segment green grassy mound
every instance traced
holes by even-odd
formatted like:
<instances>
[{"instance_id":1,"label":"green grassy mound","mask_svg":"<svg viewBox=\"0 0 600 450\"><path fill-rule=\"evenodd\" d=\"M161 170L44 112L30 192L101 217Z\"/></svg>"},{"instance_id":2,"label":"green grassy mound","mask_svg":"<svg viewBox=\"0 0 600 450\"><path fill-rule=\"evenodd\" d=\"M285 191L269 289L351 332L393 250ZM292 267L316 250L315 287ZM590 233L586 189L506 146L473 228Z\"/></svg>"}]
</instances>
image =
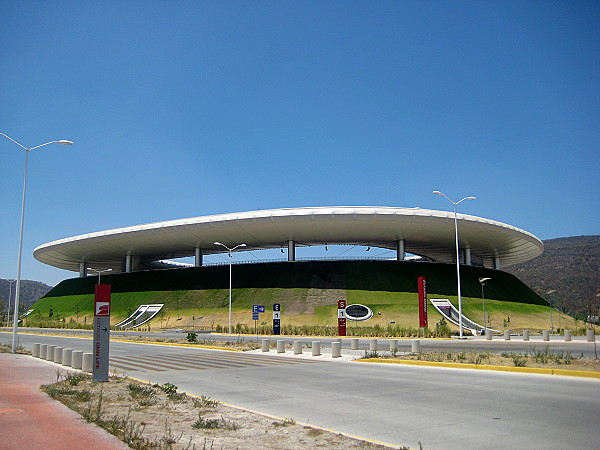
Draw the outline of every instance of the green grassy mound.
<instances>
[{"instance_id":1,"label":"green grassy mound","mask_svg":"<svg viewBox=\"0 0 600 450\"><path fill-rule=\"evenodd\" d=\"M253 325L250 310L252 304L266 305L268 311L273 303L281 303L283 324L326 326L335 326L338 300L345 299L350 303L363 303L375 311L374 318L363 324L387 326L391 323L404 326L417 327L417 277L426 276L429 298L448 298L456 305L456 277L455 266L450 264L396 261L329 261L307 262L291 262L239 265L233 266L233 323ZM210 329L227 323L229 266L212 266L197 268L175 269L107 275L102 277L102 283L112 285L112 309L111 320L113 324L125 318L142 303L166 303L163 312L151 322L153 328L196 327ZM482 324L482 307L480 277L491 277L485 288L486 305L491 317L493 327L500 329L504 323L510 328L531 327L536 323L546 323L549 310L547 303L513 275L497 270L465 266L460 271L465 315ZM34 311L27 319L28 325L77 324L91 325L95 277L64 280L33 306ZM442 318L431 306L429 312L430 328ZM260 323L270 324L271 313L261 314Z\"/></svg>"}]
</instances>

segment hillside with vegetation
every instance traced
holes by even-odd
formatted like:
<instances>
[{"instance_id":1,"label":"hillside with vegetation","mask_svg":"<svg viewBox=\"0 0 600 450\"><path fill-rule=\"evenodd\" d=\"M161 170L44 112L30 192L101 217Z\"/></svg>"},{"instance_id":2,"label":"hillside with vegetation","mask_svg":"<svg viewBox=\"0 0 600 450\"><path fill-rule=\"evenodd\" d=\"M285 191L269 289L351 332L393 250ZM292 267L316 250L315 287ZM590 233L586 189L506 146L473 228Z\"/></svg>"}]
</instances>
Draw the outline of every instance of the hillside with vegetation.
<instances>
[{"instance_id":1,"label":"hillside with vegetation","mask_svg":"<svg viewBox=\"0 0 600 450\"><path fill-rule=\"evenodd\" d=\"M578 236L553 239L544 241L545 248L543 254L532 260L505 269L515 275L530 287L538 294L548 300L553 306L571 315L586 316L596 316L600 307L600 234L590 236Z\"/></svg>"},{"instance_id":2,"label":"hillside with vegetation","mask_svg":"<svg viewBox=\"0 0 600 450\"><path fill-rule=\"evenodd\" d=\"M20 301L20 310L24 312L32 305L49 292L53 288L41 282L29 280L21 280ZM5 315L8 304L9 295L10 295L11 313L12 315L12 308L14 304L15 294L15 281L0 278L0 314Z\"/></svg>"}]
</instances>

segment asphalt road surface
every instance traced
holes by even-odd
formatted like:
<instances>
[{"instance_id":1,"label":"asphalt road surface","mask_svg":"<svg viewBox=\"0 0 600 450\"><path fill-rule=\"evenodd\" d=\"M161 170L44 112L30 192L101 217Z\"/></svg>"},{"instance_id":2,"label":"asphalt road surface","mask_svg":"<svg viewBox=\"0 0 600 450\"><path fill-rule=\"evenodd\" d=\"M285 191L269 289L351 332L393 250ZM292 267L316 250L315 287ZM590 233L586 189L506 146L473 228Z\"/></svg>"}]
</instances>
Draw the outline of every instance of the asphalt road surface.
<instances>
[{"instance_id":1,"label":"asphalt road surface","mask_svg":"<svg viewBox=\"0 0 600 450\"><path fill-rule=\"evenodd\" d=\"M133 377L163 384L169 381L188 393L209 396L214 399L273 415L394 444L419 448L420 441L424 449L507 448L536 448L553 449L576 448L588 449L599 448L600 380L583 378L368 363L334 360L328 355L300 358L276 356L275 352L259 354L119 342L110 342L111 365ZM35 341L91 352L91 340L85 339L19 334L20 344L30 349ZM11 336L2 332L0 341L7 342Z\"/></svg>"}]
</instances>

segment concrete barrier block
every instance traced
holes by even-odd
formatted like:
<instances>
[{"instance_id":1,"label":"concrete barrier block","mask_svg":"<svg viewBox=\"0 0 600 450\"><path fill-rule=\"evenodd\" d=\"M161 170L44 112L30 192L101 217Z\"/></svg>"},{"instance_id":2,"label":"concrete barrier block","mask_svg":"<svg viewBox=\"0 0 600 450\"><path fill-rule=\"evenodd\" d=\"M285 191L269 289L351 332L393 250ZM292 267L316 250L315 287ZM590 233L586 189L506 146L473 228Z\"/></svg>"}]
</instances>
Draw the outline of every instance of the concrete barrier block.
<instances>
[{"instance_id":1,"label":"concrete barrier block","mask_svg":"<svg viewBox=\"0 0 600 450\"><path fill-rule=\"evenodd\" d=\"M394 352L397 351L398 347L398 340L396 339L392 339L390 340L389 341L389 348L390 352Z\"/></svg>"},{"instance_id":2,"label":"concrete barrier block","mask_svg":"<svg viewBox=\"0 0 600 450\"><path fill-rule=\"evenodd\" d=\"M293 342L293 347L294 353L295 355L302 354L302 341L297 340Z\"/></svg>"},{"instance_id":3,"label":"concrete barrier block","mask_svg":"<svg viewBox=\"0 0 600 450\"><path fill-rule=\"evenodd\" d=\"M542 334L543 336L543 341L549 341L550 339L550 331L548 330L543 330Z\"/></svg>"},{"instance_id":4,"label":"concrete barrier block","mask_svg":"<svg viewBox=\"0 0 600 450\"><path fill-rule=\"evenodd\" d=\"M32 356L38 358L40 357L40 343L34 343L33 347Z\"/></svg>"},{"instance_id":5,"label":"concrete barrier block","mask_svg":"<svg viewBox=\"0 0 600 450\"><path fill-rule=\"evenodd\" d=\"M526 329L524 330L523 331L523 341L528 341L530 340L529 331L530 330Z\"/></svg>"},{"instance_id":6,"label":"concrete barrier block","mask_svg":"<svg viewBox=\"0 0 600 450\"><path fill-rule=\"evenodd\" d=\"M511 334L511 330L505 330L504 333L504 339L505 341L509 341L511 339L510 332Z\"/></svg>"},{"instance_id":7,"label":"concrete barrier block","mask_svg":"<svg viewBox=\"0 0 600 450\"><path fill-rule=\"evenodd\" d=\"M55 347L54 352L54 362L57 363L62 364L62 359L63 347Z\"/></svg>"},{"instance_id":8,"label":"concrete barrier block","mask_svg":"<svg viewBox=\"0 0 600 450\"><path fill-rule=\"evenodd\" d=\"M82 362L82 371L87 372L91 373L93 369L93 354L91 353L83 353Z\"/></svg>"},{"instance_id":9,"label":"concrete barrier block","mask_svg":"<svg viewBox=\"0 0 600 450\"><path fill-rule=\"evenodd\" d=\"M357 338L352 338L351 341L351 350L358 350L359 348L359 339Z\"/></svg>"},{"instance_id":10,"label":"concrete barrier block","mask_svg":"<svg viewBox=\"0 0 600 450\"><path fill-rule=\"evenodd\" d=\"M47 349L47 344L41 344L40 347L40 351L39 358L44 360L46 359Z\"/></svg>"},{"instance_id":11,"label":"concrete barrier block","mask_svg":"<svg viewBox=\"0 0 600 450\"><path fill-rule=\"evenodd\" d=\"M71 366L73 369L77 369L82 370L83 351L75 350L72 353L72 357Z\"/></svg>"},{"instance_id":12,"label":"concrete barrier block","mask_svg":"<svg viewBox=\"0 0 600 450\"><path fill-rule=\"evenodd\" d=\"M411 352L414 353L421 353L420 340L416 339L418 340L412 340L411 345Z\"/></svg>"},{"instance_id":13,"label":"concrete barrier block","mask_svg":"<svg viewBox=\"0 0 600 450\"><path fill-rule=\"evenodd\" d=\"M593 329L588 329L586 334L587 340L587 342L595 342L595 334Z\"/></svg>"},{"instance_id":14,"label":"concrete barrier block","mask_svg":"<svg viewBox=\"0 0 600 450\"><path fill-rule=\"evenodd\" d=\"M319 356L321 355L320 350L320 341L312 341L312 356Z\"/></svg>"},{"instance_id":15,"label":"concrete barrier block","mask_svg":"<svg viewBox=\"0 0 600 450\"><path fill-rule=\"evenodd\" d=\"M283 340L277 340L277 353L285 353L285 341Z\"/></svg>"},{"instance_id":16,"label":"concrete barrier block","mask_svg":"<svg viewBox=\"0 0 600 450\"><path fill-rule=\"evenodd\" d=\"M333 342L332 345L332 358L337 358L341 357L341 342Z\"/></svg>"},{"instance_id":17,"label":"concrete barrier block","mask_svg":"<svg viewBox=\"0 0 600 450\"><path fill-rule=\"evenodd\" d=\"M377 349L377 339L370 339L369 343L369 347L370 351L376 351Z\"/></svg>"},{"instance_id":18,"label":"concrete barrier block","mask_svg":"<svg viewBox=\"0 0 600 450\"><path fill-rule=\"evenodd\" d=\"M564 333L564 338L565 342L571 341L572 339L572 334L571 330L565 330Z\"/></svg>"},{"instance_id":19,"label":"concrete barrier block","mask_svg":"<svg viewBox=\"0 0 600 450\"><path fill-rule=\"evenodd\" d=\"M493 340L493 336L492 331L488 329L486 332L486 340Z\"/></svg>"},{"instance_id":20,"label":"concrete barrier block","mask_svg":"<svg viewBox=\"0 0 600 450\"><path fill-rule=\"evenodd\" d=\"M269 352L270 340L271 339L262 339L262 346L261 348L263 352Z\"/></svg>"},{"instance_id":21,"label":"concrete barrier block","mask_svg":"<svg viewBox=\"0 0 600 450\"><path fill-rule=\"evenodd\" d=\"M56 346L54 345L49 345L47 346L46 355L46 360L49 361L54 361L54 350Z\"/></svg>"},{"instance_id":22,"label":"concrete barrier block","mask_svg":"<svg viewBox=\"0 0 600 450\"><path fill-rule=\"evenodd\" d=\"M72 362L72 355L73 349L69 348L64 348L66 349L63 349L62 361L62 365L71 367Z\"/></svg>"}]
</instances>

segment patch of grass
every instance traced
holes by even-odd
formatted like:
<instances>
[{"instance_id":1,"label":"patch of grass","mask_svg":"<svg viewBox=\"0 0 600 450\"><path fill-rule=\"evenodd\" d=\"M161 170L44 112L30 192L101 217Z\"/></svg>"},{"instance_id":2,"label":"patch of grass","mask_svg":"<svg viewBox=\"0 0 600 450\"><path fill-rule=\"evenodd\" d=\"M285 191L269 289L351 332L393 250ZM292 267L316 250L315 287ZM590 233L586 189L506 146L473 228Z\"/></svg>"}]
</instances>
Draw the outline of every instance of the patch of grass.
<instances>
[{"instance_id":1,"label":"patch of grass","mask_svg":"<svg viewBox=\"0 0 600 450\"><path fill-rule=\"evenodd\" d=\"M211 397L202 396L199 398L192 398L193 403L194 407L199 408L213 408L218 406L219 402L210 398Z\"/></svg>"},{"instance_id":2,"label":"patch of grass","mask_svg":"<svg viewBox=\"0 0 600 450\"><path fill-rule=\"evenodd\" d=\"M285 427L292 426L296 424L296 422L294 419L290 418L285 418L285 419L271 423L276 427Z\"/></svg>"},{"instance_id":3,"label":"patch of grass","mask_svg":"<svg viewBox=\"0 0 600 450\"><path fill-rule=\"evenodd\" d=\"M192 424L192 428L197 429L223 429L235 431L243 427L238 423L231 420L224 419L223 417L219 418L214 418L206 419L199 413L198 419Z\"/></svg>"}]
</instances>

